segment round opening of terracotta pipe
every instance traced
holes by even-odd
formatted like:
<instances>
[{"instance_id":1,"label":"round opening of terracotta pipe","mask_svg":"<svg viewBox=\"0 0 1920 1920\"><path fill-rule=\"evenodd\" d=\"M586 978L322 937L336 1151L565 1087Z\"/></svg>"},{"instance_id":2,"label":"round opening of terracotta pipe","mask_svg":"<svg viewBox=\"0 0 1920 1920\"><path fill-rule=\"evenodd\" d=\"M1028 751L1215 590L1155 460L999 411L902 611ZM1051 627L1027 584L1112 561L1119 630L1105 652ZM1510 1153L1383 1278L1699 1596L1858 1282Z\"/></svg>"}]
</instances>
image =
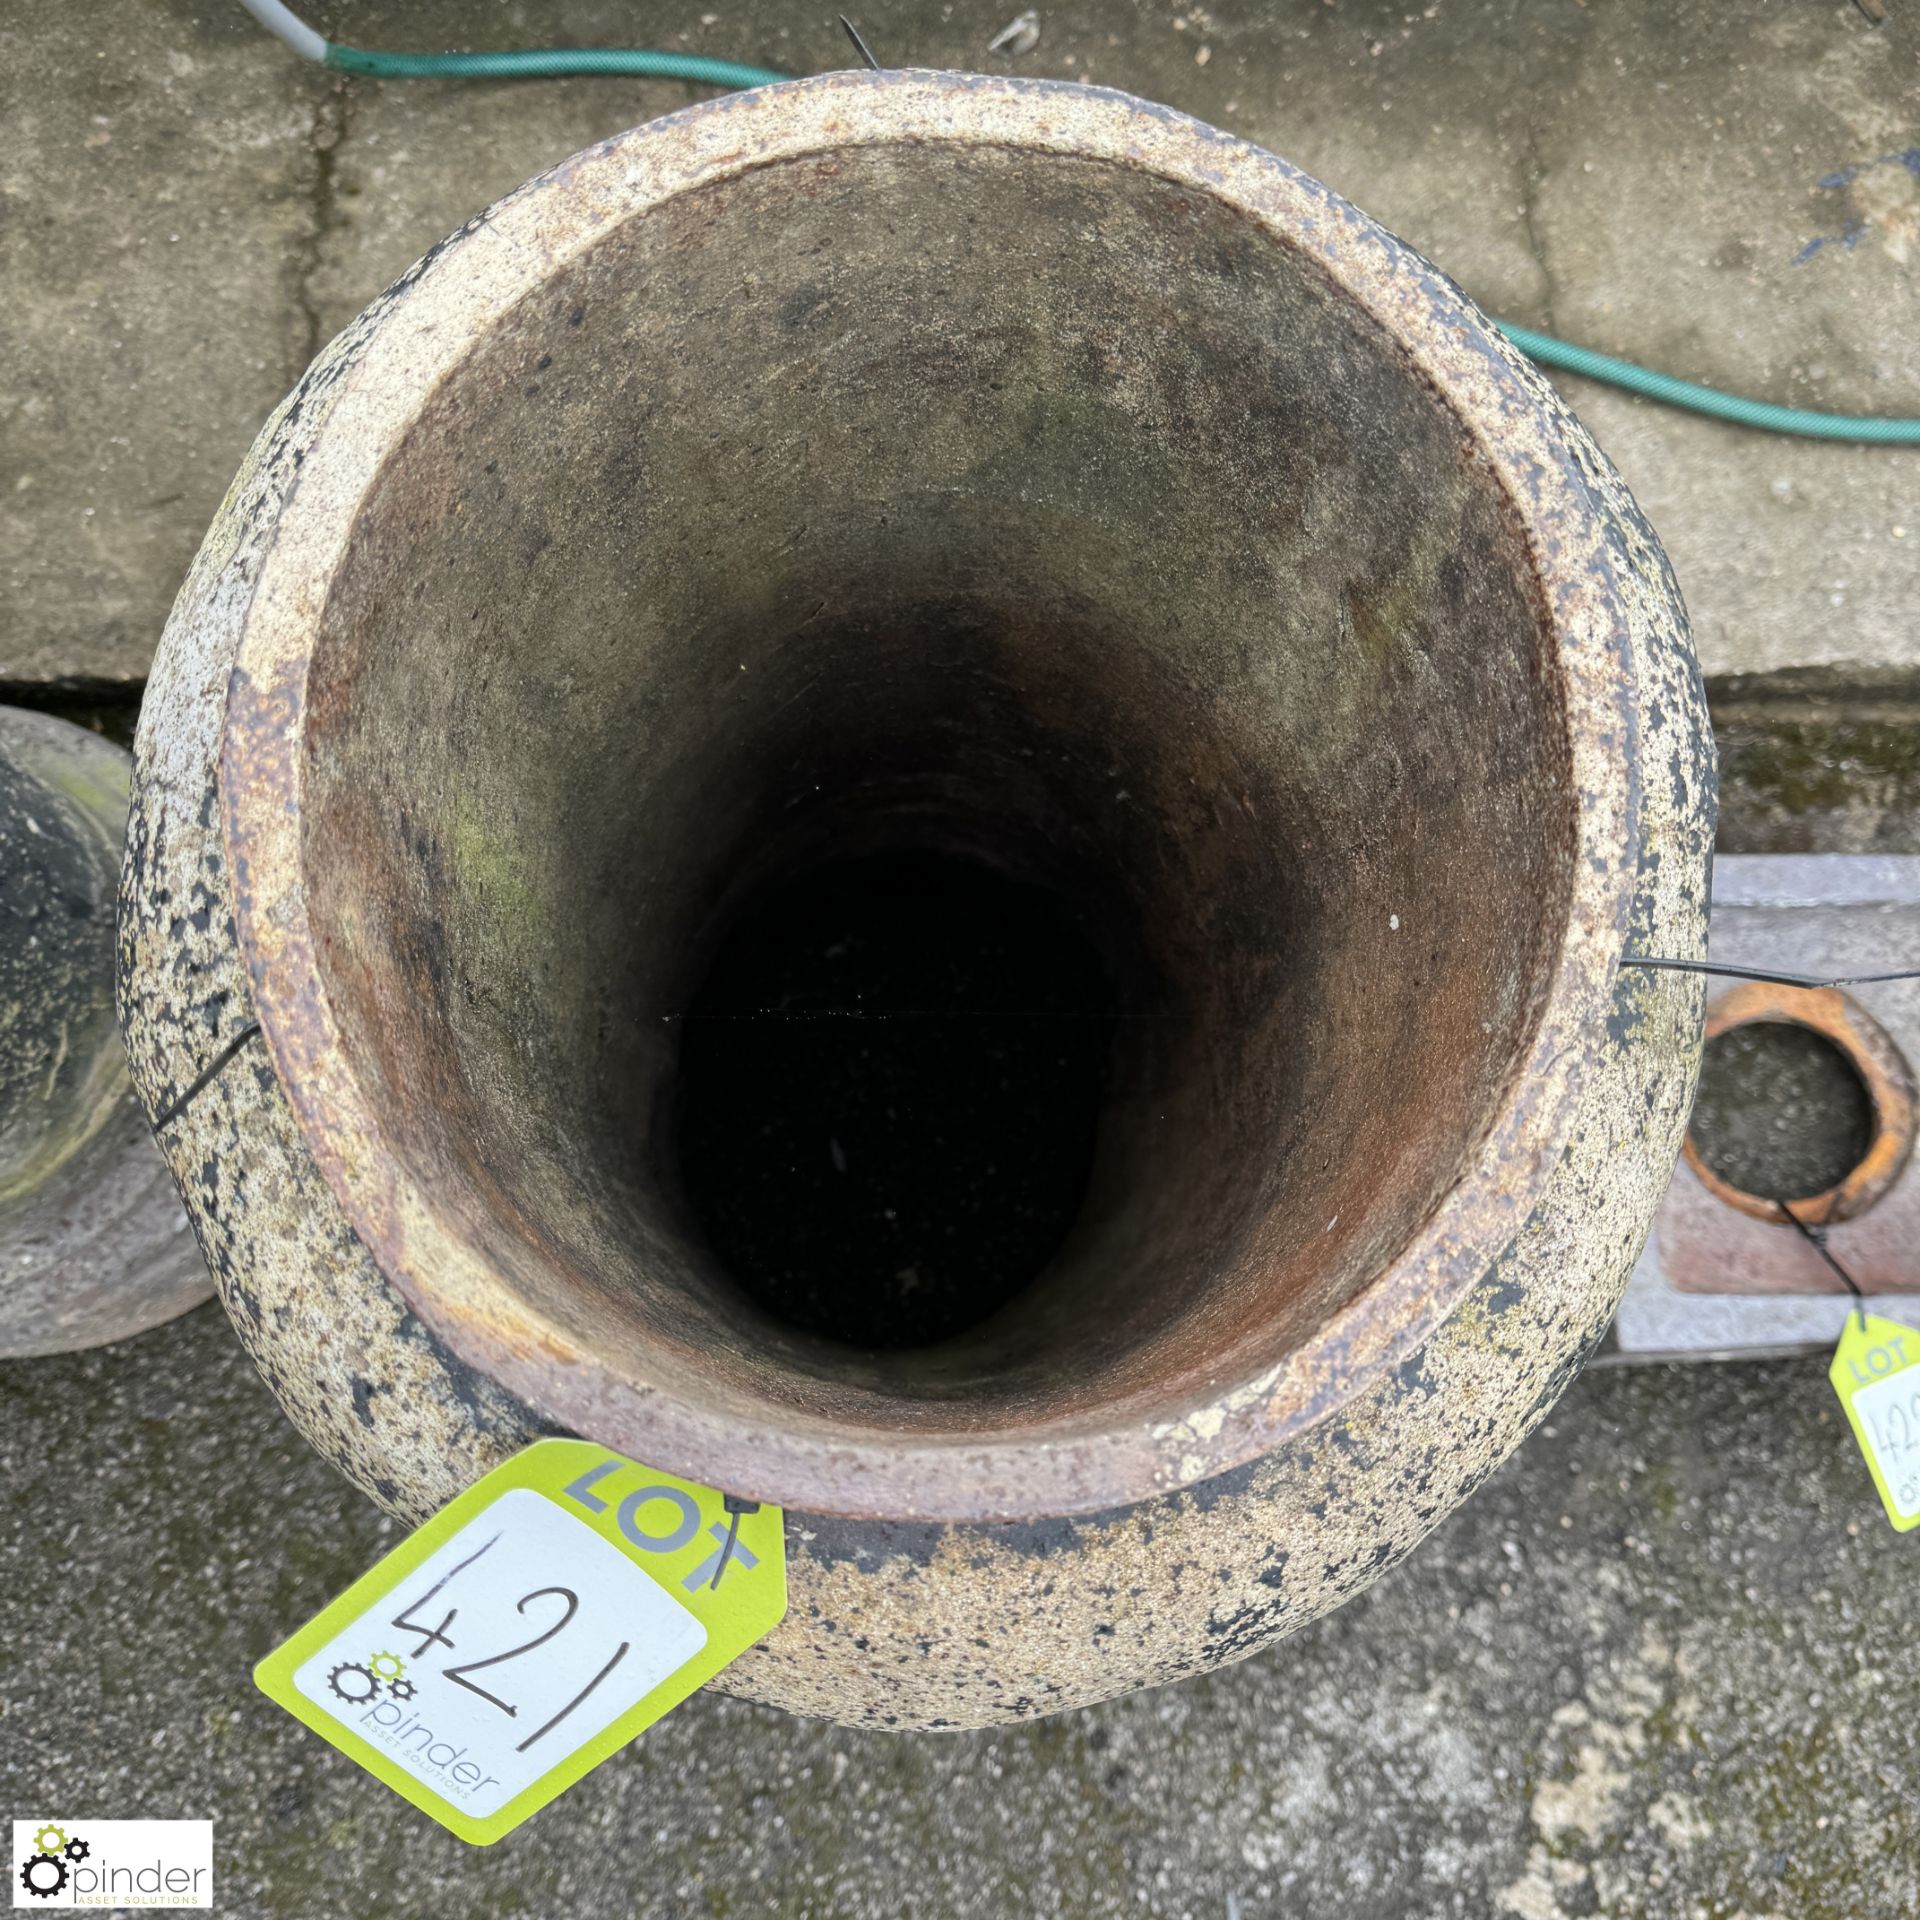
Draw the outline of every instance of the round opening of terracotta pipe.
<instances>
[{"instance_id":1,"label":"round opening of terracotta pipe","mask_svg":"<svg viewBox=\"0 0 1920 1920\"><path fill-rule=\"evenodd\" d=\"M1550 396L1447 280L1284 162L1168 112L1098 90L936 74L839 75L707 104L583 154L491 211L366 319L301 402L330 408L261 567L230 691L220 779L240 934L271 1054L316 1161L381 1268L448 1345L560 1424L663 1467L811 1511L953 1520L1072 1513L1155 1495L1242 1463L1365 1392L1456 1305L1532 1213L1564 1148L1583 1068L1600 1055L1638 845L1622 592L1604 521ZM800 1129L823 1207L907 1129L936 1185L970 1154L995 1181L1046 1158L1053 1210L990 1271L942 1272L938 1220L889 1268L875 1228L834 1275L830 1232L783 1296L775 1205L741 1238L705 1126L757 1120ZM802 1079L845 1063L776 1044L717 1057L687 1016L778 1019L874 1010L734 963L776 921L810 968L836 945L829 909L899 942L885 1014L982 1019L980 1046L911 1054L903 1092L837 1134ZM1068 1090L1003 1021L1040 1005ZM928 1321L894 1311L916 1284L945 1289ZM1084 1015L1099 1043L1076 1064L1064 1035ZM958 1085L1002 1100L948 1111Z\"/></svg>"},{"instance_id":2,"label":"round opening of terracotta pipe","mask_svg":"<svg viewBox=\"0 0 1920 1920\"><path fill-rule=\"evenodd\" d=\"M1910 1071L1894 1042L1864 1008L1839 989L1805 989L1756 981L1739 986L1708 1004L1703 1028L1706 1045L1742 1027L1780 1025L1801 1028L1818 1036L1842 1058L1859 1082L1871 1117L1866 1148L1844 1177L1821 1191L1791 1198L1792 1212L1807 1225L1836 1224L1861 1215L1884 1195L1904 1168L1914 1145L1915 1093ZM1710 1193L1733 1209L1792 1231L1777 1197L1745 1191L1715 1170L1690 1127L1682 1147L1687 1164Z\"/></svg>"}]
</instances>

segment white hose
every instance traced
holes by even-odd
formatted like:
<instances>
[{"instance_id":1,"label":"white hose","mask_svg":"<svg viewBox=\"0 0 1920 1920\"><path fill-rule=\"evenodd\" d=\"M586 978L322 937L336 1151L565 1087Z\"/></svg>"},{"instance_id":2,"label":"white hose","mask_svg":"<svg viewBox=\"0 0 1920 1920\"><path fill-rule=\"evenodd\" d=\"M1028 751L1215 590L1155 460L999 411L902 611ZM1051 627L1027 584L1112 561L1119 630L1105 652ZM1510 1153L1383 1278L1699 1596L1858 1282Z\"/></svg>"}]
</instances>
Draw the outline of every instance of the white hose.
<instances>
[{"instance_id":1,"label":"white hose","mask_svg":"<svg viewBox=\"0 0 1920 1920\"><path fill-rule=\"evenodd\" d=\"M240 4L267 30L301 56L316 63L324 63L328 43L320 34L290 11L280 0L240 0Z\"/></svg>"}]
</instances>

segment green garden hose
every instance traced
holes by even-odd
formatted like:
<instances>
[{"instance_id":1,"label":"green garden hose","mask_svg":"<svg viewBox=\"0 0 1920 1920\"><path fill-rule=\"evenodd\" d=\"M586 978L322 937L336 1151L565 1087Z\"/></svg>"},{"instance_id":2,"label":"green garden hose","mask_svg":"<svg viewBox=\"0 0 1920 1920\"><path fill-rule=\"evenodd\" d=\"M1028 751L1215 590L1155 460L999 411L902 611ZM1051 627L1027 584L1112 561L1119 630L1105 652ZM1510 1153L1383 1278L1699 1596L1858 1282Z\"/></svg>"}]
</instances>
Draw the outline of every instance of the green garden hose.
<instances>
[{"instance_id":1,"label":"green garden hose","mask_svg":"<svg viewBox=\"0 0 1920 1920\"><path fill-rule=\"evenodd\" d=\"M596 74L672 79L727 89L745 89L777 83L791 77L777 70L697 55L638 49L542 49L440 54L376 52L329 42L278 0L240 0L257 21L303 57L339 71L375 77L504 78ZM1798 409L1718 391L1519 326L1496 322L1509 340L1536 363L1596 380L1665 404L1743 426L1785 435L1885 445L1920 445L1920 419L1839 415Z\"/></svg>"},{"instance_id":2,"label":"green garden hose","mask_svg":"<svg viewBox=\"0 0 1920 1920\"><path fill-rule=\"evenodd\" d=\"M1811 438L1884 444L1920 445L1920 419L1839 415L1793 408L1731 394L1668 375L1524 327L1495 322L1516 347L1541 365L1589 377L1663 403L1756 429Z\"/></svg>"},{"instance_id":3,"label":"green garden hose","mask_svg":"<svg viewBox=\"0 0 1920 1920\"><path fill-rule=\"evenodd\" d=\"M590 74L611 74L680 80L727 89L745 89L774 84L791 77L779 71L705 56L652 50L607 48L527 50L438 54L378 52L327 42L323 64L345 72L382 77L502 78Z\"/></svg>"},{"instance_id":4,"label":"green garden hose","mask_svg":"<svg viewBox=\"0 0 1920 1920\"><path fill-rule=\"evenodd\" d=\"M505 78L595 74L670 79L734 90L778 83L792 76L773 69L699 55L640 49L543 49L472 53L393 53L372 51L330 42L278 0L240 0L259 23L302 57L335 70L366 76L405 78Z\"/></svg>"}]
</instances>

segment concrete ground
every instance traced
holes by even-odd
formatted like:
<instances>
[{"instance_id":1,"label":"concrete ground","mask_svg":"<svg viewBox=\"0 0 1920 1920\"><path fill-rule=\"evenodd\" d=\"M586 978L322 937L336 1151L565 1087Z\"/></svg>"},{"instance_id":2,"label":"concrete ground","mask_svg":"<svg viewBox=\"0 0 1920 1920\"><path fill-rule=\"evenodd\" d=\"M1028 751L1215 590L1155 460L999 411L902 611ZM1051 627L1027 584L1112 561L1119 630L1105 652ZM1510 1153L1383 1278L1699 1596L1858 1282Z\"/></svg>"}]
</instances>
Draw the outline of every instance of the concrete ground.
<instances>
[{"instance_id":1,"label":"concrete ground","mask_svg":"<svg viewBox=\"0 0 1920 1920\"><path fill-rule=\"evenodd\" d=\"M214 1816L221 1912L273 1920L499 1915L1001 1920L1001 1916L1192 1916L1196 1920L1561 1920L1900 1920L1920 1909L1920 1739L1911 1669L1915 1545L1888 1530L1817 1361L1676 1371L1590 1370L1525 1450L1397 1572L1299 1638L1210 1677L1001 1733L931 1736L853 1734L708 1695L693 1700L493 1850L467 1851L255 1692L250 1664L390 1545L389 1524L292 1433L213 1306L123 1348L1 1370L0 1495L8 1508L0 1810L11 1817Z\"/></svg>"},{"instance_id":2,"label":"concrete ground","mask_svg":"<svg viewBox=\"0 0 1920 1920\"><path fill-rule=\"evenodd\" d=\"M1213 0L1067 0L1043 5L1040 42L1018 61L986 50L1020 0L860 0L857 18L882 60L1089 79L1166 101L1290 156L1425 250L1497 314L1668 370L1803 407L1920 415L1920 28L1906 4L1876 31L1851 0L1753 6L1742 0ZM225 0L68 0L0 14L0 683L143 674L175 587L249 439L319 346L419 254L474 211L587 143L697 98L695 88L609 79L506 83L349 81L296 61ZM1674 555L1710 674L1911 666L1920 650L1920 451L1824 446L1754 436L1573 382L1574 401L1622 466ZM834 15L761 0L370 1L312 9L331 38L390 48L647 42L813 71L849 63Z\"/></svg>"},{"instance_id":3,"label":"concrete ground","mask_svg":"<svg viewBox=\"0 0 1920 1920\"><path fill-rule=\"evenodd\" d=\"M1296 1641L1203 1681L1004 1733L936 1738L861 1737L702 1696L495 1850L467 1853L256 1695L247 1667L389 1542L382 1520L287 1427L213 1308L118 1350L0 1367L0 1810L8 1817L215 1815L223 1911L247 1915L1182 1915L1260 1919L1895 1920L1920 1910L1920 1740L1908 1670L1916 1545L1887 1530L1818 1364L1587 1374L1541 1435L1401 1570ZM1680 373L1805 406L1920 414L1920 12L1902 0L1877 32L1849 1L1671 6L1663 0L1248 0L1214 7L1043 1L1039 46L1012 64L984 48L1023 0L859 0L858 19L883 59L1091 78L1164 99L1289 154L1427 250L1496 312ZM620 81L352 84L297 64L222 0L68 0L0 12L0 689L137 686L175 586L249 438L319 345L418 253L479 206L585 143L693 98L690 88ZM1920 787L1911 677L1920 647L1920 455L1752 437L1575 384L1574 400L1625 469L1673 552L1723 704L1738 845L1909 845ZM751 0L388 3L316 8L334 37L387 47L647 41L813 70L846 60L833 17ZM1822 689L1844 681L1873 698L1836 718Z\"/></svg>"}]
</instances>

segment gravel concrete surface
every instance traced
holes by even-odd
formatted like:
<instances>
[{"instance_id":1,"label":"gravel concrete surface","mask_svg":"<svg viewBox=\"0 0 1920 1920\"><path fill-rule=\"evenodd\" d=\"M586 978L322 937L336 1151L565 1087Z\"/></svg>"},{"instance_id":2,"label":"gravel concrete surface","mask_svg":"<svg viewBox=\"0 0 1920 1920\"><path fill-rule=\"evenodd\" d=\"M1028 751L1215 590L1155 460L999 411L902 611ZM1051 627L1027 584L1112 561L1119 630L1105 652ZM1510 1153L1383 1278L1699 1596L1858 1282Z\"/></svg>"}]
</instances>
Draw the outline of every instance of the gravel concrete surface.
<instances>
[{"instance_id":1,"label":"gravel concrete surface","mask_svg":"<svg viewBox=\"0 0 1920 1920\"><path fill-rule=\"evenodd\" d=\"M1416 1920L1429 1916L1708 1920L1900 1920L1920 1907L1920 1734L1909 1673L1915 1545L1888 1530L1818 1363L1588 1372L1523 1452L1406 1564L1353 1604L1281 1647L1180 1687L1001 1732L923 1737L856 1734L703 1694L490 1851L468 1851L254 1692L249 1665L392 1544L390 1524L303 1445L262 1388L214 1307L119 1349L0 1368L0 1480L9 1509L0 1806L21 1819L214 1816L220 1911L283 1920L371 1915L704 1916L1190 1916L1204 1920Z\"/></svg>"},{"instance_id":2,"label":"gravel concrete surface","mask_svg":"<svg viewBox=\"0 0 1920 1920\"><path fill-rule=\"evenodd\" d=\"M1042 7L1039 44L1017 60L986 49L1019 0L870 0L857 17L883 61L1086 79L1165 101L1289 156L1426 251L1497 314L1677 373L1806 407L1920 415L1920 23L1906 6L1876 30L1852 1L1634 0L1285 0L1071 0ZM586 144L688 102L700 89L611 78L497 83L349 80L296 61L225 0L64 0L0 13L0 579L0 681L143 675L173 593L247 442L317 348L418 255L480 207ZM1910 667L1920 655L1920 451L1813 445L1746 433L1569 381L1575 402L1628 477L1673 554L1709 673ZM564 0L365 0L310 9L331 38L388 49L642 42L815 71L851 62L835 16L763 0Z\"/></svg>"}]
</instances>

